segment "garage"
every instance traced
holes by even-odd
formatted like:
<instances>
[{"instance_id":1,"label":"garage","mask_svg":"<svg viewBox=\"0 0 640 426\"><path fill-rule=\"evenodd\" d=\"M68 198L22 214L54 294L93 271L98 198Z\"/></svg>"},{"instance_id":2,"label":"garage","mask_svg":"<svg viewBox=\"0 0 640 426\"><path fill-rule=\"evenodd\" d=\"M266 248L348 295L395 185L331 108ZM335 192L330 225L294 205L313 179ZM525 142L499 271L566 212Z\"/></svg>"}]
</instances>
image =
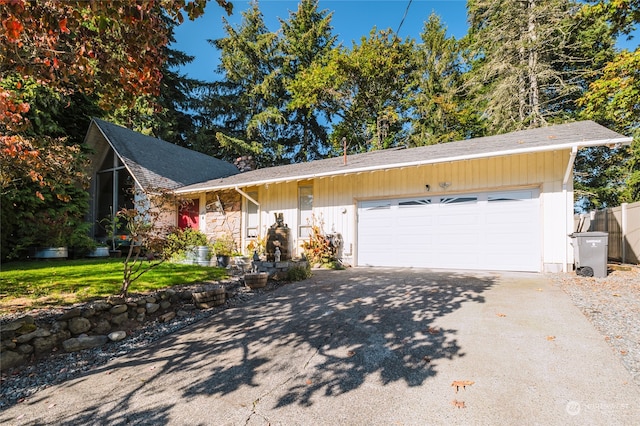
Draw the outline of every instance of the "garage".
<instances>
[{"instance_id":1,"label":"garage","mask_svg":"<svg viewBox=\"0 0 640 426\"><path fill-rule=\"evenodd\" d=\"M460 269L524 271L540 272L542 268L541 253L542 225L540 211L539 191L535 189L449 195L445 194L430 196L362 201L358 203L357 250L357 264L361 266L391 266Z\"/></svg>"}]
</instances>

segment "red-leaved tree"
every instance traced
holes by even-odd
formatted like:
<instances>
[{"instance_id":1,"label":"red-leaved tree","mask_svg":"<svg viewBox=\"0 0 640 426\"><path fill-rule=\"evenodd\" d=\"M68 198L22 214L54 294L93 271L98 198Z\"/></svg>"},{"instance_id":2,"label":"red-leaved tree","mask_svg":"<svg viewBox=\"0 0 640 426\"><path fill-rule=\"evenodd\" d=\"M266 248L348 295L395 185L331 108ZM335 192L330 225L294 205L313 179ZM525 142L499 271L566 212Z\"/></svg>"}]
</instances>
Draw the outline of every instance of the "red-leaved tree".
<instances>
[{"instance_id":1,"label":"red-leaved tree","mask_svg":"<svg viewBox=\"0 0 640 426\"><path fill-rule=\"evenodd\" d=\"M203 14L207 0L135 0L127 1L91 0L87 1L49 0L30 1L22 0L0 0L0 120L0 149L3 165L1 180L3 192L16 179L28 178L44 186L48 185L44 170L48 165L37 143L29 134L29 122L24 118L31 106L22 99L20 87L4 84L7 79L31 80L65 95L78 91L95 97L103 109L108 110L114 107L134 103L137 96L158 93L162 76L159 68L165 59L163 49L168 44L168 29L163 15L182 23L184 13L191 20ZM230 14L233 5L226 0L215 0ZM31 170L28 176L15 175L25 169Z\"/></svg>"}]
</instances>

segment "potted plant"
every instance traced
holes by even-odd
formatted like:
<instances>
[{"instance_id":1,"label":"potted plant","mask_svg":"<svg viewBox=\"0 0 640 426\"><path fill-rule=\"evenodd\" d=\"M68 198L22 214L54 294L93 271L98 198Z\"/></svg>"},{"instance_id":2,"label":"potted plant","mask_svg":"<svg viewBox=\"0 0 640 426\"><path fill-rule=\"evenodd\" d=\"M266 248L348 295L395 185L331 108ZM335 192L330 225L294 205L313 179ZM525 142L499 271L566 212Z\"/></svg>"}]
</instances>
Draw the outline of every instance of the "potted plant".
<instances>
[{"instance_id":1,"label":"potted plant","mask_svg":"<svg viewBox=\"0 0 640 426\"><path fill-rule=\"evenodd\" d=\"M227 233L224 233L215 240L213 244L213 249L217 258L218 266L226 268L229 264L229 260L232 255L235 251L236 247L235 241L231 235Z\"/></svg>"},{"instance_id":2,"label":"potted plant","mask_svg":"<svg viewBox=\"0 0 640 426\"><path fill-rule=\"evenodd\" d=\"M208 266L211 258L210 249L206 235L200 231L192 228L187 228L182 230L185 246L191 263L198 264L204 266Z\"/></svg>"},{"instance_id":3,"label":"potted plant","mask_svg":"<svg viewBox=\"0 0 640 426\"><path fill-rule=\"evenodd\" d=\"M186 228L184 229L174 229L167 237L167 248L171 253L171 259L175 262L191 264L199 264L203 266L208 266L210 262L212 250L206 235L197 229Z\"/></svg>"},{"instance_id":4,"label":"potted plant","mask_svg":"<svg viewBox=\"0 0 640 426\"><path fill-rule=\"evenodd\" d=\"M68 215L64 212L57 212L52 209L41 213L39 220L39 225L36 237L38 241L38 248L34 256L39 259L62 259L68 257L68 245L69 237L72 231L68 223Z\"/></svg>"},{"instance_id":5,"label":"potted plant","mask_svg":"<svg viewBox=\"0 0 640 426\"><path fill-rule=\"evenodd\" d=\"M112 257L117 258L121 257L122 253L120 248L122 240L122 236L118 235L118 231L121 226L122 218L117 214L113 217L106 217L99 221L99 222L104 228L107 234L108 241L110 242L111 246L109 250L109 256Z\"/></svg>"},{"instance_id":6,"label":"potted plant","mask_svg":"<svg viewBox=\"0 0 640 426\"><path fill-rule=\"evenodd\" d=\"M110 255L110 251L109 247L106 243L102 243L98 242L93 249L88 252L87 257L97 258L102 257L109 257Z\"/></svg>"},{"instance_id":7,"label":"potted plant","mask_svg":"<svg viewBox=\"0 0 640 426\"><path fill-rule=\"evenodd\" d=\"M266 249L266 239L262 237L258 237L251 240L246 248L254 261L258 261L264 256Z\"/></svg>"}]
</instances>

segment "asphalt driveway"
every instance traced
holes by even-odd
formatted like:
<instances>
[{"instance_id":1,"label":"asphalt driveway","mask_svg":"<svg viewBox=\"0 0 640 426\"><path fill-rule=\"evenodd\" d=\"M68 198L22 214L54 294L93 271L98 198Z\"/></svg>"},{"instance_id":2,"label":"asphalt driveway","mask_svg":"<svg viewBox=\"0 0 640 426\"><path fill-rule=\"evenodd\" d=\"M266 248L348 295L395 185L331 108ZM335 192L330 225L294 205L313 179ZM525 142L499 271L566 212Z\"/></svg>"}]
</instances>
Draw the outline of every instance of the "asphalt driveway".
<instances>
[{"instance_id":1,"label":"asphalt driveway","mask_svg":"<svg viewBox=\"0 0 640 426\"><path fill-rule=\"evenodd\" d=\"M310 280L287 285L257 298L245 306L227 310L73 380L41 391L27 401L0 412L0 424L91 424L288 425L304 424L323 425L528 424L637 424L640 420L640 390L604 341L562 291L541 274L436 272L427 270L355 268L343 271L316 271Z\"/></svg>"}]
</instances>

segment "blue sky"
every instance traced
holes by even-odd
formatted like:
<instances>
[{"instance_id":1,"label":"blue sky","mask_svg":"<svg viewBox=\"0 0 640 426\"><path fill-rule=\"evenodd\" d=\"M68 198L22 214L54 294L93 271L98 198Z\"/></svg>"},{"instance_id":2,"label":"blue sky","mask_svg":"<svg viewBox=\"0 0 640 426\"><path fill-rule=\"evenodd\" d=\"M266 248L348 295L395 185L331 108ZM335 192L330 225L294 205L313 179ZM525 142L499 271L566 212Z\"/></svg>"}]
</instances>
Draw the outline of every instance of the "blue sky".
<instances>
[{"instance_id":1,"label":"blue sky","mask_svg":"<svg viewBox=\"0 0 640 426\"><path fill-rule=\"evenodd\" d=\"M357 43L362 36L367 36L372 28L383 29L390 28L397 32L410 0L319 0L320 10L334 11L332 21L333 32L344 46L351 46L354 39ZM206 40L226 37L221 18L227 15L213 0L209 0L204 15L194 21L186 21L176 29L176 43L173 47L195 57L194 62L183 69L188 76L206 81L216 80L214 72L218 62L218 52ZM418 40L424 24L431 12L438 14L451 35L461 37L467 32L466 11L466 0L413 0L399 32L400 37L411 37ZM271 32L280 29L279 18L286 20L289 16L289 12L297 10L298 1L288 0L259 0L259 8L263 14L266 26ZM235 26L241 22L241 12L248 8L249 2L233 0L234 14L226 19Z\"/></svg>"},{"instance_id":2,"label":"blue sky","mask_svg":"<svg viewBox=\"0 0 640 426\"><path fill-rule=\"evenodd\" d=\"M409 4L409 8L398 34L403 38L410 37L418 40L424 23L433 11L438 15L450 34L459 39L467 33L466 0L387 0L320 0L319 5L321 10L333 11L332 25L333 32L344 46L350 47L353 41L358 42L362 36L367 36L372 28L398 30ZM187 20L175 30L176 43L173 47L195 57L194 61L181 70L190 77L206 81L216 80L217 76L214 71L218 63L219 52L206 41L226 36L221 19L225 16L230 23L237 26L241 21L241 12L248 8L249 1L232 0L234 11L232 16L227 17L223 10L213 0L209 0L205 14L194 21ZM271 32L280 29L279 18L286 20L289 16L289 12L297 10L298 0L259 0L259 7L263 14L266 26ZM631 42L623 41L618 46L633 50L638 46L640 30L635 32L636 36Z\"/></svg>"}]
</instances>

